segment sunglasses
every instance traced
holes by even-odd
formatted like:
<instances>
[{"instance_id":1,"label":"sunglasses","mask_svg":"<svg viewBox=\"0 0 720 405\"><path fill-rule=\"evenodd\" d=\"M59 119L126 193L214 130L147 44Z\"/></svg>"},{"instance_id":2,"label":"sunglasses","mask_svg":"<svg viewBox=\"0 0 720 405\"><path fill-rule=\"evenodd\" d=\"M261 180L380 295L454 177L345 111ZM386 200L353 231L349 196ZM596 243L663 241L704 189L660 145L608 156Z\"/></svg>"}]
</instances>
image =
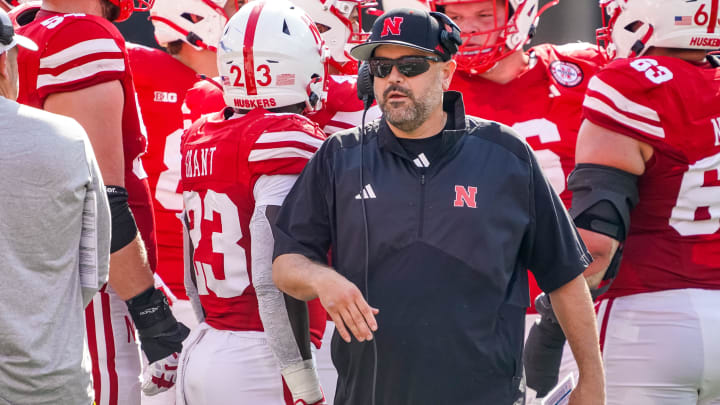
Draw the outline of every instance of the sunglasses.
<instances>
[{"instance_id":1,"label":"sunglasses","mask_svg":"<svg viewBox=\"0 0 720 405\"><path fill-rule=\"evenodd\" d=\"M413 77L422 74L429 70L430 66L430 61L435 62L439 62L442 60L438 57L417 55L415 56L405 56L397 59L375 58L369 60L369 69L371 74L376 77L385 78L391 73L393 66L397 67L398 72L407 77Z\"/></svg>"}]
</instances>

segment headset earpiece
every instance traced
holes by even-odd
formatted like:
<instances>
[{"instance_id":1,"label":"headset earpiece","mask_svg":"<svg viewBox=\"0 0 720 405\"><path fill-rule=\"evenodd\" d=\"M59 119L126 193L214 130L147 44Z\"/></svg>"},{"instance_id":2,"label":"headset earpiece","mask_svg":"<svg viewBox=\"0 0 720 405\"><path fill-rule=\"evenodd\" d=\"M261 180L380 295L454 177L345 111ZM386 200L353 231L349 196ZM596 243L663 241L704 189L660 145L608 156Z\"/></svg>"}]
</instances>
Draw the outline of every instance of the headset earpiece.
<instances>
[{"instance_id":1,"label":"headset earpiece","mask_svg":"<svg viewBox=\"0 0 720 405\"><path fill-rule=\"evenodd\" d=\"M372 104L374 100L373 77L370 72L369 65L367 62L362 62L359 68L357 82L357 94L359 99L363 101L364 107L366 111Z\"/></svg>"},{"instance_id":2,"label":"headset earpiece","mask_svg":"<svg viewBox=\"0 0 720 405\"><path fill-rule=\"evenodd\" d=\"M429 14L435 18L440 24L442 28L440 35L440 43L451 55L457 52L459 47L462 43L461 32L460 28L448 17L444 14L439 12L430 12Z\"/></svg>"}]
</instances>

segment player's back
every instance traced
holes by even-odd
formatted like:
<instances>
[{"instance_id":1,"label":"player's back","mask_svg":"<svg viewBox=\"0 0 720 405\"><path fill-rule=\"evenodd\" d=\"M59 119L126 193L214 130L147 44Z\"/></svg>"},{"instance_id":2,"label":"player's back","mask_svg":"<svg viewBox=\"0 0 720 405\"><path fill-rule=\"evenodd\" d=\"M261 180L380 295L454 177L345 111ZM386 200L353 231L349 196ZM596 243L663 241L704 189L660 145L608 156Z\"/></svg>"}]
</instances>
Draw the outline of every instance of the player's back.
<instances>
[{"instance_id":1,"label":"player's back","mask_svg":"<svg viewBox=\"0 0 720 405\"><path fill-rule=\"evenodd\" d=\"M182 179L185 207L190 223L189 231L194 247L193 261L200 299L206 314L206 322L214 328L228 330L263 330L258 311L258 306L252 282L250 231L250 221L255 208L255 184L261 176L299 174L325 138L316 124L297 114L275 114L262 109L255 109L244 115L224 116L229 110L202 117L192 125L183 137L181 148L182 158Z\"/></svg>"},{"instance_id":2,"label":"player's back","mask_svg":"<svg viewBox=\"0 0 720 405\"><path fill-rule=\"evenodd\" d=\"M122 107L122 140L124 156L125 184L129 196L128 201L146 246L151 267L155 268L156 262L154 224L152 204L144 170L140 157L145 151L147 141L138 111L133 81L123 37L113 24L101 17L84 14L65 14L39 10L32 21L19 28L18 32L32 39L41 46L38 52L19 50L17 63L21 68L18 102L43 109L47 97L53 94L81 90L99 84L116 80L121 83L125 95Z\"/></svg>"},{"instance_id":3,"label":"player's back","mask_svg":"<svg viewBox=\"0 0 720 405\"><path fill-rule=\"evenodd\" d=\"M697 65L674 57L650 56L641 58L617 60L602 71L591 81L584 104L584 115L593 123L648 144L653 147L653 155L638 183L640 201L632 213L630 230L618 276L607 295L618 296L636 293L681 288L720 289L720 69L708 63Z\"/></svg>"}]
</instances>

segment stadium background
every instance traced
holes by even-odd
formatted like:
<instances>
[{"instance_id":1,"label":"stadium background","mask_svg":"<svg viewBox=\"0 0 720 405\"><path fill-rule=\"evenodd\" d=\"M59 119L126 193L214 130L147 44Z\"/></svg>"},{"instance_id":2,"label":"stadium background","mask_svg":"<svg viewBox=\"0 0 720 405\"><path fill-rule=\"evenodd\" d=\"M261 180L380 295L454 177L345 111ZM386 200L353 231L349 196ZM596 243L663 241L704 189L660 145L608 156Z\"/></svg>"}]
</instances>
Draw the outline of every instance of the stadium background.
<instances>
[{"instance_id":1,"label":"stadium background","mask_svg":"<svg viewBox=\"0 0 720 405\"><path fill-rule=\"evenodd\" d=\"M550 42L548 43L562 44L570 42L583 41L595 43L595 29L601 26L601 15L597 0L561 0L559 4L547 10L542 16L537 33L530 45ZM154 39L152 26L148 19L148 13L134 13L130 19L117 25L124 36L128 41L154 47L159 47ZM545 5L549 0L540 0L540 5Z\"/></svg>"}]
</instances>

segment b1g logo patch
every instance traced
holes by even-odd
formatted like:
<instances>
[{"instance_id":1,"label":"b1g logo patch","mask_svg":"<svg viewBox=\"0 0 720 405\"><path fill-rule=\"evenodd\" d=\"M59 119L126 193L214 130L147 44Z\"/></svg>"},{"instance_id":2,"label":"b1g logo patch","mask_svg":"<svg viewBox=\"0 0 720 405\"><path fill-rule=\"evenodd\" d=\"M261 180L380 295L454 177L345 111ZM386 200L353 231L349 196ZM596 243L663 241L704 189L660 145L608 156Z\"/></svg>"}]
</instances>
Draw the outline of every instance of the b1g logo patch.
<instances>
[{"instance_id":1,"label":"b1g logo patch","mask_svg":"<svg viewBox=\"0 0 720 405\"><path fill-rule=\"evenodd\" d=\"M566 87L574 87L578 85L583 81L584 77L582 70L577 64L571 62L561 61L553 61L549 66L551 74L558 83Z\"/></svg>"}]
</instances>

